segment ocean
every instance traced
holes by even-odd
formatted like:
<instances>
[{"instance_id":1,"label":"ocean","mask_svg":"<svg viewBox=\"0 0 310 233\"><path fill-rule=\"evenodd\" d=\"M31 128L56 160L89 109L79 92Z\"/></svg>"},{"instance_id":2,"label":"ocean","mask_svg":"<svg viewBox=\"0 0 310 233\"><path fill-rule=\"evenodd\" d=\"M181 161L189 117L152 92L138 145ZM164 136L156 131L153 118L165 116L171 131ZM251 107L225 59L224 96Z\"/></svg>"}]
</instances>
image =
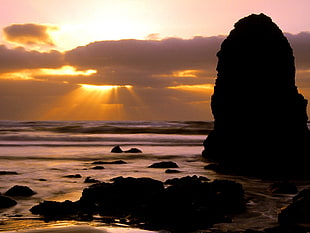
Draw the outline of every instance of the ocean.
<instances>
[{"instance_id":1,"label":"ocean","mask_svg":"<svg viewBox=\"0 0 310 233\"><path fill-rule=\"evenodd\" d=\"M112 178L120 176L127 177L149 177L162 181L172 178L197 175L198 176L205 176L212 180L217 179L225 179L237 181L243 185L247 202L245 213L233 216L233 223L217 224L213 227L224 232L230 230L235 231L249 229L260 230L277 225L277 215L281 209L289 204L293 195L273 195L266 190L274 182L253 178L219 174L211 170L203 169L208 163L202 158L201 153L203 149L202 143L208 134L213 128L213 122L187 121L79 121L0 121L0 193L4 193L16 184L30 187L36 194L30 197L16 199L18 203L15 207L0 210L0 231L6 232L47 227L85 224L93 226L105 227L111 232L145 232L140 229L133 229L121 224L107 225L96 220L86 223L70 221L43 222L39 217L30 213L30 208L44 200L62 201L66 200L77 201L81 196L83 189L91 184L83 182L88 177L101 181L108 181ZM180 173L165 173L165 169L147 168L151 164L161 161L172 161L178 164ZM111 149L118 144L124 151L134 148L140 149L143 153L111 153ZM94 162L99 161L109 162L123 159L127 164L105 164L103 169L94 169ZM310 187L310 181L293 181L299 190Z\"/></svg>"}]
</instances>

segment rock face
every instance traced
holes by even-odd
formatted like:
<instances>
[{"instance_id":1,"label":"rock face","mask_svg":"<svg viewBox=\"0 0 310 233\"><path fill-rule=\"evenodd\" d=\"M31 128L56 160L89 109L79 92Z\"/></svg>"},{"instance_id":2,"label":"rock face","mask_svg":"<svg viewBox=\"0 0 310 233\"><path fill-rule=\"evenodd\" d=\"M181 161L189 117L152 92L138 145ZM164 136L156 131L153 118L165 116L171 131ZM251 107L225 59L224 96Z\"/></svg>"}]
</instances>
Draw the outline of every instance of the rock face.
<instances>
[{"instance_id":1,"label":"rock face","mask_svg":"<svg viewBox=\"0 0 310 233\"><path fill-rule=\"evenodd\" d=\"M208 136L204 143L203 156L210 161L218 162L221 170L252 174L278 175L292 176L299 172L310 171L304 164L307 159L307 145L310 141L307 123L308 118L306 113L307 101L298 91L295 85L295 69L293 52L288 41L276 24L268 17L263 14L257 15L253 14L238 21L233 29L221 45L221 49L217 54L218 60L217 71L218 73L211 101L211 106L214 117L214 129Z\"/></svg>"}]
</instances>

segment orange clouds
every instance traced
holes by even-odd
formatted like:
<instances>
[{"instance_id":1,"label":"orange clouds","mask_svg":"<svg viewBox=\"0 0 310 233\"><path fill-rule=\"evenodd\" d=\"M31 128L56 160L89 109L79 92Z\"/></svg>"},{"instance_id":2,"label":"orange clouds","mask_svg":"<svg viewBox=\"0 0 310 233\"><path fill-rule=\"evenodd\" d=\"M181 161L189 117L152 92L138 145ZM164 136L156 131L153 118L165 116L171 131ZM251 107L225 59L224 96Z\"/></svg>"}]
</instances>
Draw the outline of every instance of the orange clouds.
<instances>
[{"instance_id":1,"label":"orange clouds","mask_svg":"<svg viewBox=\"0 0 310 233\"><path fill-rule=\"evenodd\" d=\"M55 45L53 39L50 34L51 30L52 31L58 30L58 26L38 24L29 23L25 24L13 24L4 28L3 30L4 38L9 42L11 42L23 45L44 45L53 46Z\"/></svg>"},{"instance_id":2,"label":"orange clouds","mask_svg":"<svg viewBox=\"0 0 310 233\"><path fill-rule=\"evenodd\" d=\"M191 39L169 38L161 40L133 40L99 41L67 51L61 52L53 50L47 52L28 50L24 48L9 48L0 44L0 107L2 111L0 119L43 119L38 116L48 116L44 119L72 119L73 115L78 119L95 119L116 120L174 120L178 119L195 120L203 120L212 119L209 103L216 74L217 53L225 36L218 36L214 37L195 37ZM310 33L306 32L296 35L286 34L293 48L296 61L297 74L296 83L306 98L310 100L310 72ZM28 32L39 40L44 41L44 36L40 37L40 33ZM20 31L19 38L28 33ZM37 43L35 39L33 42L22 42L25 43ZM48 38L44 43L49 44ZM90 113L86 116L83 112Z\"/></svg>"}]
</instances>

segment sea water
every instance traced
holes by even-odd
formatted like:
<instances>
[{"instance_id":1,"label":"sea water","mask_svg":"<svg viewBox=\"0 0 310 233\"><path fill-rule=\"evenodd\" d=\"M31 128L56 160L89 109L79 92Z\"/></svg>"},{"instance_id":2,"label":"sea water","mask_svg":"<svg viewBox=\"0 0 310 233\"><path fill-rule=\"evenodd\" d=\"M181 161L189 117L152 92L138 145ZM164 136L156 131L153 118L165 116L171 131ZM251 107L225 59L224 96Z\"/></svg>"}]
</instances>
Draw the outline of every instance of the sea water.
<instances>
[{"instance_id":1,"label":"sea water","mask_svg":"<svg viewBox=\"0 0 310 233\"><path fill-rule=\"evenodd\" d=\"M0 171L11 172L16 172L17 174L0 175L0 192L4 193L14 185L26 185L37 193L30 197L17 199L18 205L7 209L0 209L0 231L19 230L26 228L34 228L46 225L38 216L32 215L29 209L43 200L61 201L68 200L75 201L79 199L84 188L91 184L83 183L87 177L107 182L112 178L119 176L128 177L149 177L162 181L172 178L195 175L200 176L205 176L212 180L217 179L227 179L236 181L242 184L246 192L247 212L233 217L233 223L215 225L216 228L223 230L242 230L250 228L259 230L276 225L277 221L277 215L281 208L289 204L293 195L286 195L276 196L268 193L267 188L272 182L251 178L218 174L213 171L204 169L208 163L202 159L203 141L213 127L213 122L195 122L173 121L156 122L138 121L123 121L119 122L111 121L35 121L31 122L21 121L0 121ZM165 173L165 169L147 168L151 164L161 161L172 161L178 164L180 173ZM124 151L134 147L140 149L143 153L111 153L111 149L118 144ZM96 161L110 162L122 159L127 164L104 164L104 169L93 169ZM310 186L308 181L297 182L299 190ZM63 225L72 224L71 220L48 223L53 226L59 224ZM67 176L79 174L81 178L71 178ZM97 224L93 222L87 224Z\"/></svg>"}]
</instances>

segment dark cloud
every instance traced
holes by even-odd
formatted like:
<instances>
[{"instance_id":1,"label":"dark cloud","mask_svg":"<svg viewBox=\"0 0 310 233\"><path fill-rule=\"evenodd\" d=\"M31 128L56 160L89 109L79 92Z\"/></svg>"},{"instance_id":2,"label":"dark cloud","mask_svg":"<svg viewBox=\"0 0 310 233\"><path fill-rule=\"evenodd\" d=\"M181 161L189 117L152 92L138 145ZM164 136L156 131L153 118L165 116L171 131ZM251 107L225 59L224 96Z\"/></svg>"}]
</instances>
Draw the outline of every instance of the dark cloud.
<instances>
[{"instance_id":1,"label":"dark cloud","mask_svg":"<svg viewBox=\"0 0 310 233\"><path fill-rule=\"evenodd\" d=\"M13 72L25 69L46 68L55 68L59 67L63 65L63 54L57 51L53 50L49 52L27 51L23 48L8 49L5 45L0 45L0 72L2 73L9 72Z\"/></svg>"},{"instance_id":2,"label":"dark cloud","mask_svg":"<svg viewBox=\"0 0 310 233\"><path fill-rule=\"evenodd\" d=\"M54 42L52 38L48 32L59 29L55 26L38 24L29 23L27 24L13 24L3 29L3 33L4 37L8 42L12 42L25 45L45 45L54 46Z\"/></svg>"},{"instance_id":3,"label":"dark cloud","mask_svg":"<svg viewBox=\"0 0 310 233\"><path fill-rule=\"evenodd\" d=\"M148 40L133 40L105 41L97 42L68 51L65 55L65 60L70 64L83 69L90 68L98 70L98 78L93 80L104 82L108 82L133 84L147 86L163 86L164 83L171 85L175 82L190 80L190 78L183 75L177 77L177 71L188 70L198 70L196 82L203 82L202 79L208 77L215 76L215 69L217 60L216 54L224 37L220 36L218 37L196 37L192 39L168 38L160 41Z\"/></svg>"},{"instance_id":4,"label":"dark cloud","mask_svg":"<svg viewBox=\"0 0 310 233\"><path fill-rule=\"evenodd\" d=\"M149 40L130 40L108 41L95 42L88 45L79 47L66 53L66 60L73 65L82 66L89 66L94 68L103 67L124 67L137 70L147 70L153 73L160 73L185 69L201 69L212 68L213 70L216 62L215 56L224 37L194 37L196 38L186 40L177 38L170 38L159 41Z\"/></svg>"},{"instance_id":5,"label":"dark cloud","mask_svg":"<svg viewBox=\"0 0 310 233\"><path fill-rule=\"evenodd\" d=\"M302 69L309 70L310 68L310 32L302 32L298 34L291 34L287 33L285 34L289 41L293 49L294 54L295 56L296 68L298 69Z\"/></svg>"}]
</instances>

